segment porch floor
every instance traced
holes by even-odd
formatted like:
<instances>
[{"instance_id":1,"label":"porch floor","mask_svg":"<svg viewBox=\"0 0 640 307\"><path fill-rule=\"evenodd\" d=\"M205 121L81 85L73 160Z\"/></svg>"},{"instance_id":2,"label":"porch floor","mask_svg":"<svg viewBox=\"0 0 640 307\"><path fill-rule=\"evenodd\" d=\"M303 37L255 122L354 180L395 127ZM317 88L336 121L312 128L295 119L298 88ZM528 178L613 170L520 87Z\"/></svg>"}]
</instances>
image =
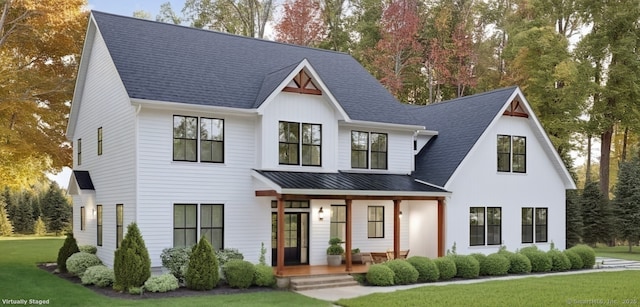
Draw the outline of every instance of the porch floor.
<instances>
[{"instance_id":1,"label":"porch floor","mask_svg":"<svg viewBox=\"0 0 640 307\"><path fill-rule=\"evenodd\" d=\"M352 264L352 271L348 272L345 269L347 268L344 264L339 266L315 265L314 266L308 265L285 266L283 274L277 275L275 266L273 269L277 277L291 277L308 276L327 275L348 274L367 273L368 271L369 265L361 264Z\"/></svg>"}]
</instances>

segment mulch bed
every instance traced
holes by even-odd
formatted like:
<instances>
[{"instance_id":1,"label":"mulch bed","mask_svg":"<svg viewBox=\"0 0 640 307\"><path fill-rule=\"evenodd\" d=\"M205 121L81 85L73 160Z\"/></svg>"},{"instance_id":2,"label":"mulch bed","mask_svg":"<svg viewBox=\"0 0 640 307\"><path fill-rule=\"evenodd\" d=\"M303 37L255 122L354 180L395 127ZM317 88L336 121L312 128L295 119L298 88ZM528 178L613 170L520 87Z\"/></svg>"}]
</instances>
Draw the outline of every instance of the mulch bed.
<instances>
[{"instance_id":1,"label":"mulch bed","mask_svg":"<svg viewBox=\"0 0 640 307\"><path fill-rule=\"evenodd\" d=\"M103 288L92 285L81 285L81 279L68 273L54 273L58 265L51 263L37 264L39 268L53 274L58 277L83 286L101 295L112 298L129 299L152 299L176 297L198 296L207 295L218 295L235 294L261 292L284 291L273 288L259 287L253 286L247 289L240 289L232 288L222 281L218 285L216 288L206 291L197 291L188 289L184 287L178 288L177 290L161 293L145 292L140 295L133 295L126 293L117 292L110 287Z\"/></svg>"}]
</instances>

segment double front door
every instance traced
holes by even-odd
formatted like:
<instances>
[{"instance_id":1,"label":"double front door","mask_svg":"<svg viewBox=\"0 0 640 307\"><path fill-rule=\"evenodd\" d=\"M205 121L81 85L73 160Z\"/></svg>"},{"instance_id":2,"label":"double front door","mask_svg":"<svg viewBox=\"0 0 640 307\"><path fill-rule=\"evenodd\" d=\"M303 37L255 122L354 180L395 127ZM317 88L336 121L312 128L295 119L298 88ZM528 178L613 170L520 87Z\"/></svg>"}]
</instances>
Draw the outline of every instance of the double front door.
<instances>
[{"instance_id":1,"label":"double front door","mask_svg":"<svg viewBox=\"0 0 640 307\"><path fill-rule=\"evenodd\" d=\"M285 265L289 265L308 264L309 219L309 212L285 212L284 219L284 259ZM277 229L277 213L273 212L272 217L272 265L275 266L277 259L277 240L278 236Z\"/></svg>"}]
</instances>

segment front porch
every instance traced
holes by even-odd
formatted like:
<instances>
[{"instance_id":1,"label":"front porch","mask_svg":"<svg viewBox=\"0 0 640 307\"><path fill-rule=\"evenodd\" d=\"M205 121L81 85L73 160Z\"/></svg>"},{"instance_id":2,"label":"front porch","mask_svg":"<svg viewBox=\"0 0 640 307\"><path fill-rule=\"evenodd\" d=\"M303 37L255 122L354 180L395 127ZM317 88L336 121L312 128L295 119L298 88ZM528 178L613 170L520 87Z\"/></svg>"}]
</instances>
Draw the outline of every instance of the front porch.
<instances>
[{"instance_id":1,"label":"front porch","mask_svg":"<svg viewBox=\"0 0 640 307\"><path fill-rule=\"evenodd\" d=\"M277 277L301 277L306 276L329 275L338 275L342 274L347 275L364 273L368 272L369 265L363 264L351 264L351 271L346 270L347 266L345 265L336 266L320 265L308 265L288 266L284 266L281 272L278 272L277 267L274 267L274 272Z\"/></svg>"}]
</instances>

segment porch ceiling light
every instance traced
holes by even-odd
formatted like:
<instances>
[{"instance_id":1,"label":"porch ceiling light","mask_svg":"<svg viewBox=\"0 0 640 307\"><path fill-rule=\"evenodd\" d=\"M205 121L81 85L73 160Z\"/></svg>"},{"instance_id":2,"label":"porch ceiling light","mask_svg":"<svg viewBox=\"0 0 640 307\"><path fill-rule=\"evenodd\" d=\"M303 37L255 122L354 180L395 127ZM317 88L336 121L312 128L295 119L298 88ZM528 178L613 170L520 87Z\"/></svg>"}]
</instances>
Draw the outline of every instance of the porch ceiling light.
<instances>
[{"instance_id":1,"label":"porch ceiling light","mask_svg":"<svg viewBox=\"0 0 640 307\"><path fill-rule=\"evenodd\" d=\"M320 221L322 221L324 218L324 214L323 207L321 207L318 212L318 216Z\"/></svg>"}]
</instances>

